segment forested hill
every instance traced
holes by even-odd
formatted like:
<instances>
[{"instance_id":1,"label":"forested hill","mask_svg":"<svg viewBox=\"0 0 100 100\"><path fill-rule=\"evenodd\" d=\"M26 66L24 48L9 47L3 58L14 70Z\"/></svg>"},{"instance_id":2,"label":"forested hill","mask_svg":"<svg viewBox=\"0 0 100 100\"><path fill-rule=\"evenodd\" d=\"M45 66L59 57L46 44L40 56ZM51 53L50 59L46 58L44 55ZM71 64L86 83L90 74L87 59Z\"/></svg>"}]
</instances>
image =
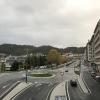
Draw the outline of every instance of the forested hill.
<instances>
[{"instance_id":1,"label":"forested hill","mask_svg":"<svg viewBox=\"0 0 100 100\"><path fill-rule=\"evenodd\" d=\"M70 53L68 52L75 53L84 53L84 47L77 47L79 48L75 47L68 47L64 49L54 47L50 46L43 46L37 47L30 45L23 45L9 44L4 44L0 45L0 53L4 53L10 55L8 54L15 55L23 55L27 53L27 48L28 50L28 52L31 53L40 53L47 54L49 50L53 49L57 49L59 51L63 53L65 52Z\"/></svg>"}]
</instances>

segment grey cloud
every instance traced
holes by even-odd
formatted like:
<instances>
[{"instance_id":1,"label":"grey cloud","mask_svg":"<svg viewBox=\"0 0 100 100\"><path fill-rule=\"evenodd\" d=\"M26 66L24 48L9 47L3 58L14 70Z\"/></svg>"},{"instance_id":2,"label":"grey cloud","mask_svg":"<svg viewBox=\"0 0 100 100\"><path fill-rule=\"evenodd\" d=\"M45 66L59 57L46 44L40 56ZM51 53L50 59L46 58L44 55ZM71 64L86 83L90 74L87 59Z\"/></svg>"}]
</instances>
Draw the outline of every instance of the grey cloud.
<instances>
[{"instance_id":1,"label":"grey cloud","mask_svg":"<svg viewBox=\"0 0 100 100\"><path fill-rule=\"evenodd\" d=\"M67 5L66 2L70 0L65 1L67 0L1 0L0 3L0 42L3 43L5 42L10 43L29 44L40 46L38 45L51 45L60 47L73 46L84 46L93 33L96 23L99 19L100 15L100 8L97 2L95 5L93 5L94 1L92 2L89 10L82 10L81 8L77 9L77 7L72 8ZM96 1L100 2L98 0ZM87 0L89 1L91 0Z\"/></svg>"}]
</instances>

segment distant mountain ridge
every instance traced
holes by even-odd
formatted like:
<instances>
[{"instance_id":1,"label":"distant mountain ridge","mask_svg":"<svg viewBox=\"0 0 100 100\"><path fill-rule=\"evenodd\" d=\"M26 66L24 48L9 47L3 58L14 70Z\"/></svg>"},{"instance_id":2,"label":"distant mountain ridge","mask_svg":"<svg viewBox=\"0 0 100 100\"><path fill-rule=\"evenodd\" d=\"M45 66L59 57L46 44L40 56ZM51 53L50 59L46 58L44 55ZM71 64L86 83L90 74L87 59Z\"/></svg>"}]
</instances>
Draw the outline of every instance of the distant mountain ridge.
<instances>
[{"instance_id":1,"label":"distant mountain ridge","mask_svg":"<svg viewBox=\"0 0 100 100\"><path fill-rule=\"evenodd\" d=\"M84 51L85 47L70 47L64 48L64 49L51 46L47 45L48 46L42 46L38 47L30 45L23 45L9 44L4 44L0 45L0 53L4 53L8 55L10 54L13 55L25 55L27 52L27 48L29 53L41 53L46 54L50 51L48 50L55 49L56 49L62 53L67 53L65 52L70 53L75 53L73 54L78 53L84 53Z\"/></svg>"}]
</instances>

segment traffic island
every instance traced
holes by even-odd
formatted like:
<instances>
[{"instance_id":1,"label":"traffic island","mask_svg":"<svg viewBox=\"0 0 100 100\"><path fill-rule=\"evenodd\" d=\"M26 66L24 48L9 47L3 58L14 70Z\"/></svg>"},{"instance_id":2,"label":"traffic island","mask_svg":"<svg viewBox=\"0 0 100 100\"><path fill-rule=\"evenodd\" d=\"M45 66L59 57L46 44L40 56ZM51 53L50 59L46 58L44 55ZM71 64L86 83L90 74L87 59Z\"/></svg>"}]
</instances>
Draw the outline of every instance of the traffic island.
<instances>
[{"instance_id":1,"label":"traffic island","mask_svg":"<svg viewBox=\"0 0 100 100\"><path fill-rule=\"evenodd\" d=\"M54 78L56 75L55 74L47 73L32 73L27 77L34 78Z\"/></svg>"},{"instance_id":2,"label":"traffic island","mask_svg":"<svg viewBox=\"0 0 100 100\"><path fill-rule=\"evenodd\" d=\"M30 76L37 77L51 77L53 75L49 73L32 73L34 74L30 74Z\"/></svg>"},{"instance_id":3,"label":"traffic island","mask_svg":"<svg viewBox=\"0 0 100 100\"><path fill-rule=\"evenodd\" d=\"M55 87L50 95L50 98L47 100L67 100L66 93L65 82L63 82L59 84Z\"/></svg>"}]
</instances>

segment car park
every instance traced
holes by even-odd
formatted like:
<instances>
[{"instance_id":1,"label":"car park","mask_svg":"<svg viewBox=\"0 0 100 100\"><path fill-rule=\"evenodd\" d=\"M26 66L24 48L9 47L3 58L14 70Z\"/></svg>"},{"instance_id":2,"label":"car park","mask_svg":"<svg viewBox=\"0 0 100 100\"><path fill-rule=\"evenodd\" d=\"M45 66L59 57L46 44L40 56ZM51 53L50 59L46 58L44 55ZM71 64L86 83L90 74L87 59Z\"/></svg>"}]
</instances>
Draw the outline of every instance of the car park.
<instances>
[{"instance_id":1,"label":"car park","mask_svg":"<svg viewBox=\"0 0 100 100\"><path fill-rule=\"evenodd\" d=\"M77 83L76 79L72 79L71 81L70 79L70 85L73 87L77 87Z\"/></svg>"}]
</instances>

